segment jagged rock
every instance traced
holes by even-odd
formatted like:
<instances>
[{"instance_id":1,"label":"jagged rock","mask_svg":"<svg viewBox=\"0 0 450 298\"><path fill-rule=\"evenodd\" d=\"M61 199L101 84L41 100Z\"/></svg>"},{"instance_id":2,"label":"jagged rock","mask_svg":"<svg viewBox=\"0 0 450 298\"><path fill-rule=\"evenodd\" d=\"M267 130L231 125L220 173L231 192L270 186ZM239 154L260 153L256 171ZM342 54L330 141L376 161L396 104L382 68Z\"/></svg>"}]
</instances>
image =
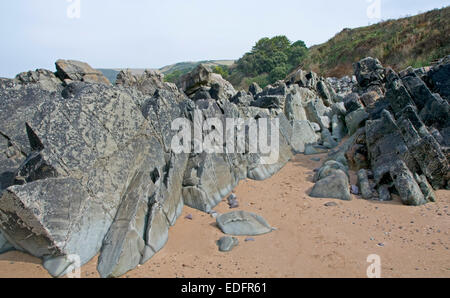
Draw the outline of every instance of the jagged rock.
<instances>
[{"instance_id":1,"label":"jagged rock","mask_svg":"<svg viewBox=\"0 0 450 298\"><path fill-rule=\"evenodd\" d=\"M27 134L25 123L33 118L37 112L39 105L46 101L58 101L59 97L57 93L52 90L57 89L62 89L61 81L59 86L55 83L50 75L48 80L44 75L50 73L42 71L35 79L39 80L34 83L30 80L25 83L23 81L4 79L0 80L0 112L0 148L0 192L4 189L14 184L14 180L15 172L25 160L27 156L32 150Z\"/></svg>"},{"instance_id":2,"label":"jagged rock","mask_svg":"<svg viewBox=\"0 0 450 298\"><path fill-rule=\"evenodd\" d=\"M434 191L432 187L429 183L427 179L424 175L418 175L416 172L414 175L417 182L421 190L424 195L425 200L431 202L436 202L436 196Z\"/></svg>"},{"instance_id":3,"label":"jagged rock","mask_svg":"<svg viewBox=\"0 0 450 298\"><path fill-rule=\"evenodd\" d=\"M321 133L321 141L323 146L329 149L331 149L335 148L339 145L337 141L333 137L328 129L323 129Z\"/></svg>"},{"instance_id":4,"label":"jagged rock","mask_svg":"<svg viewBox=\"0 0 450 298\"><path fill-rule=\"evenodd\" d=\"M322 179L317 182L314 187L310 195L311 197L322 198L332 198L350 201L351 199L350 188L349 181L347 175L343 171L339 170L335 170L333 174Z\"/></svg>"},{"instance_id":5,"label":"jagged rock","mask_svg":"<svg viewBox=\"0 0 450 298\"><path fill-rule=\"evenodd\" d=\"M80 81L88 83L100 84L109 85L111 84L107 78L102 74L102 72L94 69L86 63L78 61L72 60L58 60L56 63L56 67L57 71L56 74L61 80Z\"/></svg>"},{"instance_id":6,"label":"jagged rock","mask_svg":"<svg viewBox=\"0 0 450 298\"><path fill-rule=\"evenodd\" d=\"M218 226L222 231L223 233L236 236L253 236L265 234L272 232L273 228L267 223L265 219L260 216L259 215L242 211L236 211L230 213L224 214L217 217L216 221Z\"/></svg>"},{"instance_id":7,"label":"jagged rock","mask_svg":"<svg viewBox=\"0 0 450 298\"><path fill-rule=\"evenodd\" d=\"M317 99L309 101L306 106L305 108L307 116L309 120L309 121L317 123L320 125L321 129L329 129L330 127L330 119L327 115L331 114L331 108L327 108L323 103L323 101L319 98L317 98Z\"/></svg>"},{"instance_id":8,"label":"jagged rock","mask_svg":"<svg viewBox=\"0 0 450 298\"><path fill-rule=\"evenodd\" d=\"M373 85L381 85L384 79L384 69L379 60L371 57L368 57L354 64L355 75L360 86L364 88Z\"/></svg>"},{"instance_id":9,"label":"jagged rock","mask_svg":"<svg viewBox=\"0 0 450 298\"><path fill-rule=\"evenodd\" d=\"M364 126L365 122L369 118L369 114L365 111L366 110L362 108L348 114L345 118L346 125L348 129L350 135L353 135L360 127Z\"/></svg>"},{"instance_id":10,"label":"jagged rock","mask_svg":"<svg viewBox=\"0 0 450 298\"><path fill-rule=\"evenodd\" d=\"M116 83L117 86L121 86L127 88L135 88L144 94L144 95L153 96L157 90L162 89L174 92L178 92L177 88L174 84L170 83L164 82L164 75L158 71L154 70L145 70L143 74L134 74L128 70L121 70L117 76Z\"/></svg>"},{"instance_id":11,"label":"jagged rock","mask_svg":"<svg viewBox=\"0 0 450 298\"><path fill-rule=\"evenodd\" d=\"M450 103L450 56L446 56L446 57L440 60L437 65L434 66L428 73L428 80L430 84L433 91L434 92L438 93Z\"/></svg>"},{"instance_id":12,"label":"jagged rock","mask_svg":"<svg viewBox=\"0 0 450 298\"><path fill-rule=\"evenodd\" d=\"M255 97L264 90L255 82L253 82L249 87L249 93L253 95Z\"/></svg>"},{"instance_id":13,"label":"jagged rock","mask_svg":"<svg viewBox=\"0 0 450 298\"><path fill-rule=\"evenodd\" d=\"M138 200L148 198L151 194L137 191L133 184L133 178L141 172L148 173L165 167L164 149L131 96L125 92L108 86L76 83L73 97L56 101L43 102L27 126L28 135L33 152L19 170L16 178L28 183L8 188L3 194L0 209L1 218L0 227L14 245L38 257L45 257L45 265L52 275L57 276L63 275L68 265L66 256L73 254L79 255L83 265L99 252L105 236L110 228L122 200L127 200L124 196L128 193L135 194ZM25 225L11 224L20 216ZM21 216L23 212L31 212L29 216ZM151 185L151 180L140 183ZM24 232L32 237L21 237ZM100 101L97 94L103 94ZM27 226L34 228L28 232ZM45 233L37 232L44 229ZM33 213L34 207L37 213Z\"/></svg>"},{"instance_id":14,"label":"jagged rock","mask_svg":"<svg viewBox=\"0 0 450 298\"><path fill-rule=\"evenodd\" d=\"M348 114L357 110L365 108L364 107L362 103L361 103L359 95L356 93L349 93L344 99L344 106L346 110L346 114Z\"/></svg>"},{"instance_id":15,"label":"jagged rock","mask_svg":"<svg viewBox=\"0 0 450 298\"><path fill-rule=\"evenodd\" d=\"M336 92L338 97L343 98L350 93L351 93L354 87L357 82L355 77L343 76L345 77L339 78L341 79L333 78L328 78L326 79L327 81L335 91Z\"/></svg>"},{"instance_id":16,"label":"jagged rock","mask_svg":"<svg viewBox=\"0 0 450 298\"><path fill-rule=\"evenodd\" d=\"M55 76L55 74L50 71L43 69L39 69L35 71L24 72L17 75L16 78L19 84L24 85L34 84L38 84L39 88L46 91L51 92L56 92L61 91L62 87L62 81Z\"/></svg>"},{"instance_id":17,"label":"jagged rock","mask_svg":"<svg viewBox=\"0 0 450 298\"><path fill-rule=\"evenodd\" d=\"M399 76L392 69L388 68L386 71L386 78L387 82L386 86L387 88L386 97L389 101L392 108L395 116L399 115L405 107L410 106L414 106L414 102Z\"/></svg>"},{"instance_id":18,"label":"jagged rock","mask_svg":"<svg viewBox=\"0 0 450 298\"><path fill-rule=\"evenodd\" d=\"M304 96L310 90L306 91L296 85L295 85L291 92L287 95L284 108L284 111L288 120L290 121L295 120L308 120L304 107L303 108L304 102L308 99Z\"/></svg>"},{"instance_id":19,"label":"jagged rock","mask_svg":"<svg viewBox=\"0 0 450 298\"><path fill-rule=\"evenodd\" d=\"M405 205L418 206L427 203L423 194L413 175L404 162L400 160L396 160L392 165L390 170L390 174L393 181L402 201Z\"/></svg>"},{"instance_id":20,"label":"jagged rock","mask_svg":"<svg viewBox=\"0 0 450 298\"><path fill-rule=\"evenodd\" d=\"M361 169L358 173L357 175L358 179L358 185L362 195L363 199L369 200L375 197L373 192L371 188L367 172L365 169Z\"/></svg>"},{"instance_id":21,"label":"jagged rock","mask_svg":"<svg viewBox=\"0 0 450 298\"><path fill-rule=\"evenodd\" d=\"M409 106L404 109L401 117L397 122L403 138L410 152L418 164L421 170L430 181L434 188L438 189L442 187L446 184L446 178L449 168L448 160L442 151L439 144L436 140L430 133L417 114L414 108Z\"/></svg>"},{"instance_id":22,"label":"jagged rock","mask_svg":"<svg viewBox=\"0 0 450 298\"><path fill-rule=\"evenodd\" d=\"M367 107L373 107L378 100L380 99L380 95L376 92L374 91L370 91L365 93L360 97L361 102Z\"/></svg>"},{"instance_id":23,"label":"jagged rock","mask_svg":"<svg viewBox=\"0 0 450 298\"><path fill-rule=\"evenodd\" d=\"M342 140L347 134L348 133L347 130L345 123L340 116L336 115L334 115L331 122L332 134L333 138L337 140Z\"/></svg>"},{"instance_id":24,"label":"jagged rock","mask_svg":"<svg viewBox=\"0 0 450 298\"><path fill-rule=\"evenodd\" d=\"M435 100L434 96L423 81L416 75L412 68L409 68L403 72L401 78L404 85L407 89L419 111L423 109L429 101Z\"/></svg>"},{"instance_id":25,"label":"jagged rock","mask_svg":"<svg viewBox=\"0 0 450 298\"><path fill-rule=\"evenodd\" d=\"M228 252L232 251L234 247L238 246L239 242L237 238L226 236L224 237L222 237L217 243L220 252Z\"/></svg>"},{"instance_id":26,"label":"jagged rock","mask_svg":"<svg viewBox=\"0 0 450 298\"><path fill-rule=\"evenodd\" d=\"M291 140L291 145L293 149L296 153L305 153L305 148L307 144L313 144L318 141L318 137L315 132L310 122L305 120L301 121L292 121L292 131L293 129Z\"/></svg>"},{"instance_id":27,"label":"jagged rock","mask_svg":"<svg viewBox=\"0 0 450 298\"><path fill-rule=\"evenodd\" d=\"M323 81L319 81L317 84L317 91L323 100L325 106L329 107L333 104L335 95L333 90Z\"/></svg>"},{"instance_id":28,"label":"jagged rock","mask_svg":"<svg viewBox=\"0 0 450 298\"><path fill-rule=\"evenodd\" d=\"M177 87L182 90L190 97L194 95L201 87L207 86L213 89L214 94L211 94L212 98L219 100L227 100L232 97L236 94L234 87L227 81L223 79L221 75L213 73L211 69L205 65L201 64L191 72L182 76L178 82Z\"/></svg>"},{"instance_id":29,"label":"jagged rock","mask_svg":"<svg viewBox=\"0 0 450 298\"><path fill-rule=\"evenodd\" d=\"M230 99L231 102L239 106L246 106L246 107L250 106L254 99L253 96L248 94L244 91L239 91L235 96Z\"/></svg>"},{"instance_id":30,"label":"jagged rock","mask_svg":"<svg viewBox=\"0 0 450 298\"><path fill-rule=\"evenodd\" d=\"M306 72L301 69L298 69L295 73L291 74L286 80L287 83L292 84L297 84L300 86L306 86L308 81L308 80L306 77Z\"/></svg>"}]
</instances>

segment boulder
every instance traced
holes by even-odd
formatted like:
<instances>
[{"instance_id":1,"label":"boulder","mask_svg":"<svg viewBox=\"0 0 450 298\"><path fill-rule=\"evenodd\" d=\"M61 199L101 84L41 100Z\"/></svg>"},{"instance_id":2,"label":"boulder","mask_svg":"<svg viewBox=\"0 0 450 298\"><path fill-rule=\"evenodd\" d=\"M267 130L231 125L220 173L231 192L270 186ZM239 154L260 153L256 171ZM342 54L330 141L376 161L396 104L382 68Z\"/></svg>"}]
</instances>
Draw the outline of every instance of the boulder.
<instances>
[{"instance_id":1,"label":"boulder","mask_svg":"<svg viewBox=\"0 0 450 298\"><path fill-rule=\"evenodd\" d=\"M305 120L300 121L292 121L292 130L291 145L293 149L296 153L305 153L305 148L307 144L312 144L316 143L319 139L314 130L310 122Z\"/></svg>"},{"instance_id":2,"label":"boulder","mask_svg":"<svg viewBox=\"0 0 450 298\"><path fill-rule=\"evenodd\" d=\"M384 79L384 69L379 60L371 57L367 57L358 62L354 64L354 70L356 78L360 86L364 88L368 87L372 85L381 85Z\"/></svg>"},{"instance_id":3,"label":"boulder","mask_svg":"<svg viewBox=\"0 0 450 298\"><path fill-rule=\"evenodd\" d=\"M396 160L392 165L390 170L390 174L393 181L402 201L405 205L418 206L427 203L423 194L413 175L404 162L400 160Z\"/></svg>"},{"instance_id":4,"label":"boulder","mask_svg":"<svg viewBox=\"0 0 450 298\"><path fill-rule=\"evenodd\" d=\"M348 129L350 135L352 135L361 127L363 127L366 121L369 117L369 114L365 111L366 110L362 108L348 114L345 118L346 125Z\"/></svg>"},{"instance_id":5,"label":"boulder","mask_svg":"<svg viewBox=\"0 0 450 298\"><path fill-rule=\"evenodd\" d=\"M358 185L361 192L362 198L368 200L373 198L377 196L375 196L370 184L367 172L365 169L361 169L357 174L358 180Z\"/></svg>"},{"instance_id":6,"label":"boulder","mask_svg":"<svg viewBox=\"0 0 450 298\"><path fill-rule=\"evenodd\" d=\"M340 170L336 170L333 174L322 179L317 182L313 188L312 192L310 194L311 197L322 198L332 198L344 200L348 201L351 200L350 187L349 181L347 176L344 172Z\"/></svg>"},{"instance_id":7,"label":"boulder","mask_svg":"<svg viewBox=\"0 0 450 298\"><path fill-rule=\"evenodd\" d=\"M320 180L329 176L330 176L330 172L332 174L337 170L344 172L348 177L348 168L338 161L331 160L324 163L324 164L315 175L313 181L316 182L320 181Z\"/></svg>"},{"instance_id":8,"label":"boulder","mask_svg":"<svg viewBox=\"0 0 450 298\"><path fill-rule=\"evenodd\" d=\"M109 85L111 84L109 80L103 75L101 71L93 69L91 66L84 62L77 61L73 60L59 60L55 63L57 71L56 74L62 81L70 80L68 81L80 81L88 83Z\"/></svg>"},{"instance_id":9,"label":"boulder","mask_svg":"<svg viewBox=\"0 0 450 298\"><path fill-rule=\"evenodd\" d=\"M213 88L213 94L211 94L212 98L219 100L227 100L232 97L236 94L234 87L227 81L223 79L221 75L213 73L210 67L203 64L201 64L191 72L182 76L177 83L177 87L191 97L202 87L207 86Z\"/></svg>"},{"instance_id":10,"label":"boulder","mask_svg":"<svg viewBox=\"0 0 450 298\"><path fill-rule=\"evenodd\" d=\"M268 224L264 218L256 214L242 211L236 211L232 212L218 216L216 220L218 226L222 231L223 233L236 236L253 236L265 234L272 232L273 228Z\"/></svg>"}]
</instances>

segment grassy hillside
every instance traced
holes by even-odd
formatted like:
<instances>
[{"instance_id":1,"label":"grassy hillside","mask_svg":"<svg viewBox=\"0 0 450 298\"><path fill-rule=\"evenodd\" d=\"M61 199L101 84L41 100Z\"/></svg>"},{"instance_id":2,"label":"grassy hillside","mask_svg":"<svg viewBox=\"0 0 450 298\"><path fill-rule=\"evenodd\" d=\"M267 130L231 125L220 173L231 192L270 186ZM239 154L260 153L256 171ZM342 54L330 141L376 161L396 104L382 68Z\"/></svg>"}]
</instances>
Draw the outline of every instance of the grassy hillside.
<instances>
[{"instance_id":1,"label":"grassy hillside","mask_svg":"<svg viewBox=\"0 0 450 298\"><path fill-rule=\"evenodd\" d=\"M354 29L345 29L327 42L310 48L308 55L302 61L299 68L306 70L312 70L324 76L334 76L339 77L353 73L353 63L367 56L377 57L384 65L392 67L397 70L402 70L408 66L419 67L428 65L434 60L450 54L450 6L439 10L435 10L415 16L396 20L391 20L365 27Z\"/></svg>"}]
</instances>

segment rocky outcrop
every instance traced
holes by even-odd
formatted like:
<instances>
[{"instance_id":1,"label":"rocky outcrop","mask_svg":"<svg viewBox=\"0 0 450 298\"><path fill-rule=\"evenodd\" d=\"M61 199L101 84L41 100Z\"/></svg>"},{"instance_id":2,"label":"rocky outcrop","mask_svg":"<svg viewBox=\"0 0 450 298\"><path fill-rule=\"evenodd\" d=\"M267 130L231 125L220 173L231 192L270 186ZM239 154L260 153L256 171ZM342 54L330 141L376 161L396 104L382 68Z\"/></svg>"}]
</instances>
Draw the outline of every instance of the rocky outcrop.
<instances>
[{"instance_id":1,"label":"rocky outcrop","mask_svg":"<svg viewBox=\"0 0 450 298\"><path fill-rule=\"evenodd\" d=\"M88 83L99 84L110 85L109 81L102 73L102 72L94 69L86 63L78 61L72 60L58 60L56 63L56 68L57 70L56 75L63 81L67 83L74 81L80 81Z\"/></svg>"},{"instance_id":2,"label":"rocky outcrop","mask_svg":"<svg viewBox=\"0 0 450 298\"><path fill-rule=\"evenodd\" d=\"M0 252L12 249L22 250L42 259L45 268L54 276L64 275L73 263L73 255L78 256L83 265L99 253L98 270L103 277L117 277L147 261L163 248L168 239L169 228L175 224L185 204L208 213L243 179L265 180L278 172L296 153L315 154L329 152L329 157L314 178L316 183L310 195L314 197L351 200L348 169L359 171L359 187L364 198L386 201L398 196L406 205L419 205L435 200L434 189L449 187L448 140L450 133L448 96L446 92L446 60L422 72L409 69L399 74L390 69L384 69L377 59L368 58L354 65L358 84L345 78L345 87L335 90L339 80L331 81L300 70L286 80L262 89L253 84L248 92L236 92L229 82L202 65L182 78L177 86L166 83L159 72L147 71L142 75L120 72L115 86L105 82L102 76L85 63L59 60L56 75L49 71L41 70L20 74L14 80L0 78ZM242 212L235 212L217 217L217 223L224 233L235 235L254 235L267 233L273 230L261 216ZM277 145L264 152L252 152L251 136L258 135L259 130L267 130L262 139L268 145ZM173 143L176 136L184 140L187 134L193 136L181 152L174 150ZM205 140L215 141L215 151L197 150ZM175 120L183 119L189 127L185 131L174 128ZM229 139L211 138L211 134L222 132L225 137L231 130L235 132ZM243 118L245 124L229 127L226 122ZM230 142L236 144L243 138L242 148L229 147ZM351 137L339 147L339 143L348 133ZM251 127L255 123L262 125L256 131ZM234 244L228 240L223 244L229 248Z\"/></svg>"},{"instance_id":3,"label":"rocky outcrop","mask_svg":"<svg viewBox=\"0 0 450 298\"><path fill-rule=\"evenodd\" d=\"M445 80L446 59L441 60L436 66L418 71L408 68L398 74L390 68L384 69L378 59L367 58L355 64L355 73L358 83L353 92L344 99L346 110L346 125L352 137L338 150L330 154L330 159L346 162L354 170L358 171L359 184L363 199L391 200L392 195L398 195L406 205L420 205L435 200L433 189L448 188L449 174L448 156L443 152L448 152L447 144L442 135L447 133L450 122L449 103L438 94L432 92L441 92L445 97ZM433 84L431 78L436 73L441 84Z\"/></svg>"},{"instance_id":4,"label":"rocky outcrop","mask_svg":"<svg viewBox=\"0 0 450 298\"><path fill-rule=\"evenodd\" d=\"M223 100L228 99L236 94L236 91L232 85L232 84L222 78L222 76L213 72L210 67L203 64L201 64L191 72L181 77L177 83L178 88L186 93L190 98L194 98L197 92L209 92L210 96L214 99L219 100ZM198 99L207 99L205 98L197 98Z\"/></svg>"}]
</instances>

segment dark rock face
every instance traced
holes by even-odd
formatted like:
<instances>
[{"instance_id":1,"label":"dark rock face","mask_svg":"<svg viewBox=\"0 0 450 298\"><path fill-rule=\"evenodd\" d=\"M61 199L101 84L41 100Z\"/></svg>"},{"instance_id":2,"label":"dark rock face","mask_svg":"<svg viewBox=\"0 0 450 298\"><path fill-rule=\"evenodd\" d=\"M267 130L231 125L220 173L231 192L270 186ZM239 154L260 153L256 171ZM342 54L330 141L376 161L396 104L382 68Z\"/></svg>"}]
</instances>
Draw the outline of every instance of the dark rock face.
<instances>
[{"instance_id":1,"label":"dark rock face","mask_svg":"<svg viewBox=\"0 0 450 298\"><path fill-rule=\"evenodd\" d=\"M354 65L355 75L360 86L364 88L364 87L368 87L372 85L378 85L382 84L384 77L384 69L379 60L369 57L358 62Z\"/></svg>"}]
</instances>

